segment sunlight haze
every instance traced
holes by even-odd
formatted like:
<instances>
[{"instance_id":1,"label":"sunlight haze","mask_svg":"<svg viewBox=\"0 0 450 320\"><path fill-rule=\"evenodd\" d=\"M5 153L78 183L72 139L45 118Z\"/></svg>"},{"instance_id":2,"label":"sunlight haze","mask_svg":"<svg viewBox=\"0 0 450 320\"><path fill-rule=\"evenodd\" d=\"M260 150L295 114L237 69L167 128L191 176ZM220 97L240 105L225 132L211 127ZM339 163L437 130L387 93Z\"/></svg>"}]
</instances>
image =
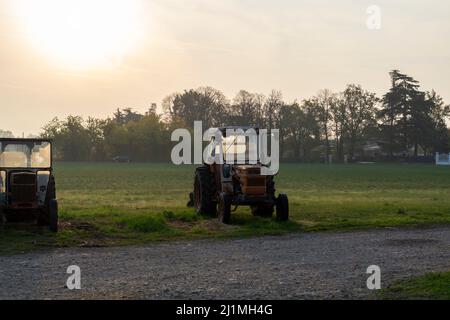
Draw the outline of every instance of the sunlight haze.
<instances>
[{"instance_id":1,"label":"sunlight haze","mask_svg":"<svg viewBox=\"0 0 450 320\"><path fill-rule=\"evenodd\" d=\"M172 93L202 86L211 86L222 91L230 99L241 89L267 94L273 89L281 90L287 102L308 98L321 89L342 90L348 83L357 83L381 96L389 87L389 71L395 68L416 78L424 90L434 90L450 103L450 46L447 38L450 33L450 5L447 1L431 0L366 1L284 0L280 1L256 0L112 0L0 0L0 129L12 131L16 135L38 134L42 126L56 116L61 118L71 114L75 115L105 117L112 114L116 108L131 107L143 113L153 103L160 105L163 98ZM379 5L382 13L381 30L369 30L366 25L367 16L366 9L371 5Z\"/></svg>"}]
</instances>

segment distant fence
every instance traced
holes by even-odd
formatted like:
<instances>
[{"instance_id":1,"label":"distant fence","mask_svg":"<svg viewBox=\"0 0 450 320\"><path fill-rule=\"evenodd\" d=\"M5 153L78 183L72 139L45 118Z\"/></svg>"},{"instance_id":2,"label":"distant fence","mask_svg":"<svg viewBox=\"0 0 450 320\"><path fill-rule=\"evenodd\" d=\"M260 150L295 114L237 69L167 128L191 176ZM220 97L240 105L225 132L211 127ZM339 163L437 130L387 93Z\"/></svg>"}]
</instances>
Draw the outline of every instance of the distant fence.
<instances>
[{"instance_id":1,"label":"distant fence","mask_svg":"<svg viewBox=\"0 0 450 320\"><path fill-rule=\"evenodd\" d=\"M448 154L444 154L436 153L436 165L450 165L450 153Z\"/></svg>"},{"instance_id":2,"label":"distant fence","mask_svg":"<svg viewBox=\"0 0 450 320\"><path fill-rule=\"evenodd\" d=\"M336 157L331 157L332 163L358 163L365 162L390 163L401 163L434 164L436 160L434 155L424 156L411 156L407 155L399 156L377 155L375 156L356 156L351 159L347 158L347 162L345 161L345 157L343 160L336 159ZM326 157L314 158L285 158L281 159L282 162L289 163L331 163L326 161Z\"/></svg>"}]
</instances>

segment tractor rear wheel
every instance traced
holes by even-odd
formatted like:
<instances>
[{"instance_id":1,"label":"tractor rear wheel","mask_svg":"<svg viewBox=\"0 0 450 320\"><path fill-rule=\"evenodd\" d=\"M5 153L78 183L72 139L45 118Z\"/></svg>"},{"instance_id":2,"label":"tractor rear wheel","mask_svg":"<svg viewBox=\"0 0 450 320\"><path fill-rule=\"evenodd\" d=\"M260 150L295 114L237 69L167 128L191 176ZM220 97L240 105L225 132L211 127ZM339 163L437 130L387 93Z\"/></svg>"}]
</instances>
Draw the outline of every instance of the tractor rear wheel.
<instances>
[{"instance_id":1,"label":"tractor rear wheel","mask_svg":"<svg viewBox=\"0 0 450 320\"><path fill-rule=\"evenodd\" d=\"M56 199L52 199L49 204L49 209L48 207L49 215L49 227L50 231L55 232L59 231L58 230L58 204Z\"/></svg>"},{"instance_id":2,"label":"tractor rear wheel","mask_svg":"<svg viewBox=\"0 0 450 320\"><path fill-rule=\"evenodd\" d=\"M225 224L229 224L231 220L231 199L227 194L223 193L222 192L219 196L218 211L218 218L220 222Z\"/></svg>"},{"instance_id":3,"label":"tractor rear wheel","mask_svg":"<svg viewBox=\"0 0 450 320\"><path fill-rule=\"evenodd\" d=\"M287 221L289 218L289 207L288 198L286 194L282 193L281 192L277 200L276 207L276 212L277 220L280 221Z\"/></svg>"},{"instance_id":4,"label":"tractor rear wheel","mask_svg":"<svg viewBox=\"0 0 450 320\"><path fill-rule=\"evenodd\" d=\"M198 215L209 215L213 216L217 214L216 204L213 200L213 198L215 191L214 183L212 175L207 167L201 167L196 170L194 186L194 206Z\"/></svg>"},{"instance_id":5,"label":"tractor rear wheel","mask_svg":"<svg viewBox=\"0 0 450 320\"><path fill-rule=\"evenodd\" d=\"M55 180L52 174L49 179L46 196L45 202L45 206L40 214L37 219L37 224L40 226L48 226L52 232L57 232L58 228L58 206L56 198L56 189Z\"/></svg>"},{"instance_id":6,"label":"tractor rear wheel","mask_svg":"<svg viewBox=\"0 0 450 320\"><path fill-rule=\"evenodd\" d=\"M4 226L5 220L6 218L4 216L3 209L0 208L0 230L2 230Z\"/></svg>"},{"instance_id":7,"label":"tractor rear wheel","mask_svg":"<svg viewBox=\"0 0 450 320\"><path fill-rule=\"evenodd\" d=\"M269 218L267 217L272 217L274 209L273 206L267 205L259 205L255 206L251 206L251 211L254 217L255 216L264 217Z\"/></svg>"}]
</instances>

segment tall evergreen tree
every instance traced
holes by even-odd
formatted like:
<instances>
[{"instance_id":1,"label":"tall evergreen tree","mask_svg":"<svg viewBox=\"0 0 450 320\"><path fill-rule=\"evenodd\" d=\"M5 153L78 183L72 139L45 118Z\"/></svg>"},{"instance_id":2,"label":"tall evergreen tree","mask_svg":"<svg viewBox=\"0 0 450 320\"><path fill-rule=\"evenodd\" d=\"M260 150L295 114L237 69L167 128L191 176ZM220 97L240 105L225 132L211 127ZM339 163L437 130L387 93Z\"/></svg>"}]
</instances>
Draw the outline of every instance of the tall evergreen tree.
<instances>
[{"instance_id":1,"label":"tall evergreen tree","mask_svg":"<svg viewBox=\"0 0 450 320\"><path fill-rule=\"evenodd\" d=\"M415 79L405 74L400 73L398 70L394 70L390 72L391 82L391 88L383 97L383 107L380 112L381 126L384 143L391 156L396 152L408 152L412 142L417 145L418 132L415 131L425 115L425 103L423 103L423 92L419 92L419 84Z\"/></svg>"}]
</instances>

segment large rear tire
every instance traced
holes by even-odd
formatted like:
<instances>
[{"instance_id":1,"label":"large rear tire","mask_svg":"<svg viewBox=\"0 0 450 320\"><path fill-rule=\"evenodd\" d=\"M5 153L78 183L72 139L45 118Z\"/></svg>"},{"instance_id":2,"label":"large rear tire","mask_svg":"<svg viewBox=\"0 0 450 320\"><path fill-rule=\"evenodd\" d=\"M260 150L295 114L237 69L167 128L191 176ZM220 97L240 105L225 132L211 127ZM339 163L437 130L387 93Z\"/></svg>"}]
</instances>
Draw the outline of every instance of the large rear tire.
<instances>
[{"instance_id":1,"label":"large rear tire","mask_svg":"<svg viewBox=\"0 0 450 320\"><path fill-rule=\"evenodd\" d=\"M215 216L217 213L217 204L213 200L215 192L215 187L212 174L210 172L208 167L201 167L196 170L194 186L194 206L197 214L205 216Z\"/></svg>"},{"instance_id":2,"label":"large rear tire","mask_svg":"<svg viewBox=\"0 0 450 320\"><path fill-rule=\"evenodd\" d=\"M2 231L4 227L4 222L5 224L6 219L4 215L3 209L0 208L0 231Z\"/></svg>"},{"instance_id":3,"label":"large rear tire","mask_svg":"<svg viewBox=\"0 0 450 320\"><path fill-rule=\"evenodd\" d=\"M224 193L219 194L218 213L218 218L220 222L226 224L230 224L231 220L231 200L229 196Z\"/></svg>"},{"instance_id":4,"label":"large rear tire","mask_svg":"<svg viewBox=\"0 0 450 320\"><path fill-rule=\"evenodd\" d=\"M52 199L49 204L49 230L53 232L58 232L58 204L56 199Z\"/></svg>"},{"instance_id":5,"label":"large rear tire","mask_svg":"<svg viewBox=\"0 0 450 320\"><path fill-rule=\"evenodd\" d=\"M276 208L276 212L277 220L280 221L285 221L289 220L289 206L287 194L281 193L277 199Z\"/></svg>"},{"instance_id":6,"label":"large rear tire","mask_svg":"<svg viewBox=\"0 0 450 320\"><path fill-rule=\"evenodd\" d=\"M52 174L49 179L46 196L45 202L45 206L41 213L37 219L37 224L40 226L48 226L51 231L57 232L58 226L57 227L58 221L58 204L56 198L56 189L55 180Z\"/></svg>"}]
</instances>

